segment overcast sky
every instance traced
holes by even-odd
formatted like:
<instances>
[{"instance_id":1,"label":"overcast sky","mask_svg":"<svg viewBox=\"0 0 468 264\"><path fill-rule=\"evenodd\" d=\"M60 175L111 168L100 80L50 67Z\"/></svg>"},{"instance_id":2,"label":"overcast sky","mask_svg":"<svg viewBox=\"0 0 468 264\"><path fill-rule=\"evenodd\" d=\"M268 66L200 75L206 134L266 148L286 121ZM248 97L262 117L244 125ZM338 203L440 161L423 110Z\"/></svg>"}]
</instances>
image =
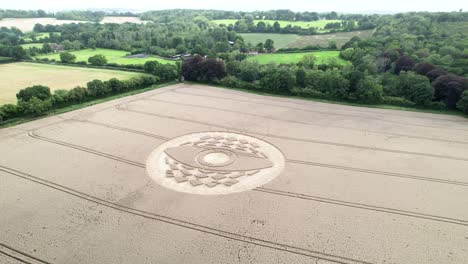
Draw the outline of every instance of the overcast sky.
<instances>
[{"instance_id":1,"label":"overcast sky","mask_svg":"<svg viewBox=\"0 0 468 264\"><path fill-rule=\"evenodd\" d=\"M460 9L468 10L468 1L458 0L446 0L442 1L422 0L327 0L226 0L130 0L50 0L2 0L1 9L42 9L50 11L77 9L102 8L116 8L140 10L154 10L180 8L183 9L212 9L225 10L248 11L258 10L289 9L295 11L311 11L324 12L328 11L349 12L383 11L390 12L419 11L457 11Z\"/></svg>"}]
</instances>

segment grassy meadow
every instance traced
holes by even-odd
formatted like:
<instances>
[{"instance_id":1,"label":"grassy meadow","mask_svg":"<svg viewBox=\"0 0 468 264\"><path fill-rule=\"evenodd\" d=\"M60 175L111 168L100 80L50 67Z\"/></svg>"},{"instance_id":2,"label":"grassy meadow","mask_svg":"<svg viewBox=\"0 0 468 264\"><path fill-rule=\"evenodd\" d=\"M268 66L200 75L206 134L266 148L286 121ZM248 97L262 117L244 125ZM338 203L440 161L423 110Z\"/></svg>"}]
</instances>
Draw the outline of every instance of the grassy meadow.
<instances>
[{"instance_id":1,"label":"grassy meadow","mask_svg":"<svg viewBox=\"0 0 468 264\"><path fill-rule=\"evenodd\" d=\"M79 86L83 86L88 82L95 79L106 80L113 78L124 80L140 74L139 73L101 69L84 68L31 63L22 62L18 63L0 64L0 105L8 103L16 103L16 93L21 89L34 85L44 85L49 87L53 90L60 89L70 89Z\"/></svg>"},{"instance_id":2,"label":"grassy meadow","mask_svg":"<svg viewBox=\"0 0 468 264\"><path fill-rule=\"evenodd\" d=\"M245 43L249 43L249 42L254 45L255 45L261 42L263 43L268 39L273 39L275 48L284 48L288 46L289 44L299 40L301 36L294 34L285 34L265 33L242 33L238 35L243 36Z\"/></svg>"},{"instance_id":3,"label":"grassy meadow","mask_svg":"<svg viewBox=\"0 0 468 264\"><path fill-rule=\"evenodd\" d=\"M25 49L33 48L34 47L38 48L42 48L43 44L44 43L27 43L29 44L25 44L19 45Z\"/></svg>"},{"instance_id":4,"label":"grassy meadow","mask_svg":"<svg viewBox=\"0 0 468 264\"><path fill-rule=\"evenodd\" d=\"M339 57L339 51L318 51L316 52L311 52L289 53L274 53L264 54L253 56L248 57L248 60L256 61L260 64L268 64L273 62L279 64L283 63L286 64L292 63L296 63L300 62L302 58L306 55L313 54L316 58L316 64L327 64L331 60L336 60L339 64L343 65L347 63L347 62Z\"/></svg>"},{"instance_id":5,"label":"grassy meadow","mask_svg":"<svg viewBox=\"0 0 468 264\"><path fill-rule=\"evenodd\" d=\"M36 33L30 32L28 33L22 37L20 38L26 42L32 42L33 40L31 37L31 35L34 35L36 41L42 40L51 36L49 35L52 33L56 34L61 35L61 32L44 32Z\"/></svg>"},{"instance_id":6,"label":"grassy meadow","mask_svg":"<svg viewBox=\"0 0 468 264\"><path fill-rule=\"evenodd\" d=\"M170 60L163 59L158 57L136 58L125 58L129 52L118 50L97 48L95 49L85 49L81 50L69 51L76 56L76 61L88 61L88 58L93 56L97 54L101 54L105 56L109 63L115 63L123 65L136 64L143 64L148 61L157 61L163 63L175 64L175 62ZM60 60L60 56L59 52L54 54L41 55L36 57L41 59L43 58L54 59L58 61Z\"/></svg>"}]
</instances>

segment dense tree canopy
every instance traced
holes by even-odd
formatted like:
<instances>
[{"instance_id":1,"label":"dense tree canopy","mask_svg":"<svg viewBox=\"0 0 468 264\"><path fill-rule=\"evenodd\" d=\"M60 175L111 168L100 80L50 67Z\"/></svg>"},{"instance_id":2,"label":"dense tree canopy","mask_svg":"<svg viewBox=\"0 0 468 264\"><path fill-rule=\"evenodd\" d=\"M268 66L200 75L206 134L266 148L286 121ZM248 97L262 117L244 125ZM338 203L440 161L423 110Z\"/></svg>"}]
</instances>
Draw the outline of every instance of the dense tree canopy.
<instances>
[{"instance_id":1,"label":"dense tree canopy","mask_svg":"<svg viewBox=\"0 0 468 264\"><path fill-rule=\"evenodd\" d=\"M305 12L294 12L287 10L244 12L208 10L163 10L144 12L139 17L150 22L141 24L124 23L120 24L85 23L57 25L36 25L32 33L24 33L17 29L0 28L0 56L23 60L42 53L50 53L60 50L76 50L86 48L105 48L123 50L131 54L149 54L178 60L182 63L174 66L152 62L141 65L125 67L143 71L162 81L172 81L183 76L185 80L216 83L228 86L269 92L365 103L380 103L431 108L446 107L465 111L468 70L468 12L434 13L422 12L388 15L363 15ZM262 65L245 58L256 52L275 52L275 43L270 39L260 43L246 43L240 33L244 32L314 34L319 34L316 28L306 29L289 25L284 21L314 21L321 19L336 19L341 21L328 24L324 27L333 32L375 28L372 37L364 39L355 36L341 47L340 57L350 62L344 65L331 61L324 62L311 55L303 57L299 63ZM51 95L42 88L25 89L18 98L23 105L1 107L1 115L11 117L21 108L30 109L32 104L43 110L49 108L49 103L40 104L37 100L50 101L52 106L85 100L127 90L131 87L143 87L140 81L125 82L117 80L102 81L96 80L88 83L87 87L78 87L66 92L62 90ZM88 11L71 11L55 13L47 13L43 11L24 11L0 10L0 16L33 17L53 16L62 19L97 21L109 13ZM89 58L89 62L97 67L104 66L122 67L121 65L109 64L104 56L99 54ZM60 58L62 62L73 63L75 59L71 53L62 52ZM232 19L236 21L231 25L219 25L211 21L215 19ZM20 46L26 40L41 43L37 47L25 49ZM327 48L336 49L336 41L330 39ZM38 36L43 32L48 32L42 40ZM271 20L277 22L267 23L259 20Z\"/></svg>"}]
</instances>

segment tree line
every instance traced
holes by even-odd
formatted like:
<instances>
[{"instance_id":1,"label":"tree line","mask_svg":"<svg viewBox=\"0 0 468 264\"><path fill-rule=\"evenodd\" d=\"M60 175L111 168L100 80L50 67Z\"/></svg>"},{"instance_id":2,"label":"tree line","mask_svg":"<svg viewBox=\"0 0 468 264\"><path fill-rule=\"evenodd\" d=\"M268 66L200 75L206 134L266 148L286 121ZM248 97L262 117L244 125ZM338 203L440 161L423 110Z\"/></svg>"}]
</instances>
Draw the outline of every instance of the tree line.
<instances>
[{"instance_id":1,"label":"tree line","mask_svg":"<svg viewBox=\"0 0 468 264\"><path fill-rule=\"evenodd\" d=\"M22 89L16 95L18 100L16 104L5 104L0 107L0 121L4 121L15 118L27 116L38 116L50 110L62 108L68 106L93 100L98 98L102 98L110 95L148 87L159 82L159 77L147 75L142 76L134 77L128 80L121 81L114 78L107 81L95 80L88 82L86 87L76 87L70 90L55 90L52 94L49 87L40 85L36 85Z\"/></svg>"},{"instance_id":2,"label":"tree line","mask_svg":"<svg viewBox=\"0 0 468 264\"><path fill-rule=\"evenodd\" d=\"M401 70L396 74L392 72L387 72L383 74L370 74L353 65L340 66L336 65L317 65L314 55L307 55L297 64L278 64L261 65L254 61L232 55L223 59L205 58L198 56L184 60L182 67L182 74L185 80L198 82L219 84L227 87L247 89L270 93L344 101L367 104L385 104L409 107L416 107L434 109L459 109L468 113L468 78L446 73L438 76L434 75L430 78L421 70L425 65L418 65L414 68Z\"/></svg>"},{"instance_id":3,"label":"tree line","mask_svg":"<svg viewBox=\"0 0 468 264\"><path fill-rule=\"evenodd\" d=\"M221 24L222 27L226 27L229 31L233 31L241 33L273 33L290 34L311 35L318 34L320 28L314 27L303 28L299 26L293 26L290 24L283 26L277 21L273 22L273 24L262 21L255 22L252 16L247 16L243 18L238 20L232 24ZM326 24L323 28L328 30L327 33L346 32L357 30L365 30L374 28L376 24L369 22L367 18L363 19L367 22L361 21L356 21L352 20L339 22L331 22Z\"/></svg>"}]
</instances>

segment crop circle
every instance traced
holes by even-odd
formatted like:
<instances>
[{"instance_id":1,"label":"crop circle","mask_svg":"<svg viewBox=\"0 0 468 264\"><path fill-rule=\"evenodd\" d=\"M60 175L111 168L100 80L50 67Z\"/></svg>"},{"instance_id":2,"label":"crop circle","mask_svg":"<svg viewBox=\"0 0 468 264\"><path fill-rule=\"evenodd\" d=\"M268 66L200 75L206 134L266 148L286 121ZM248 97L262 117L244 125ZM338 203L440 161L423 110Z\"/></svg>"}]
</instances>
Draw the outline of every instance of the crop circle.
<instances>
[{"instance_id":1,"label":"crop circle","mask_svg":"<svg viewBox=\"0 0 468 264\"><path fill-rule=\"evenodd\" d=\"M285 160L281 151L271 144L258 138L240 134L227 132L203 132L181 136L170 140L157 147L149 156L146 163L148 175L157 183L167 188L181 192L205 195L211 195L235 193L249 190L264 185L279 175L284 168Z\"/></svg>"}]
</instances>

